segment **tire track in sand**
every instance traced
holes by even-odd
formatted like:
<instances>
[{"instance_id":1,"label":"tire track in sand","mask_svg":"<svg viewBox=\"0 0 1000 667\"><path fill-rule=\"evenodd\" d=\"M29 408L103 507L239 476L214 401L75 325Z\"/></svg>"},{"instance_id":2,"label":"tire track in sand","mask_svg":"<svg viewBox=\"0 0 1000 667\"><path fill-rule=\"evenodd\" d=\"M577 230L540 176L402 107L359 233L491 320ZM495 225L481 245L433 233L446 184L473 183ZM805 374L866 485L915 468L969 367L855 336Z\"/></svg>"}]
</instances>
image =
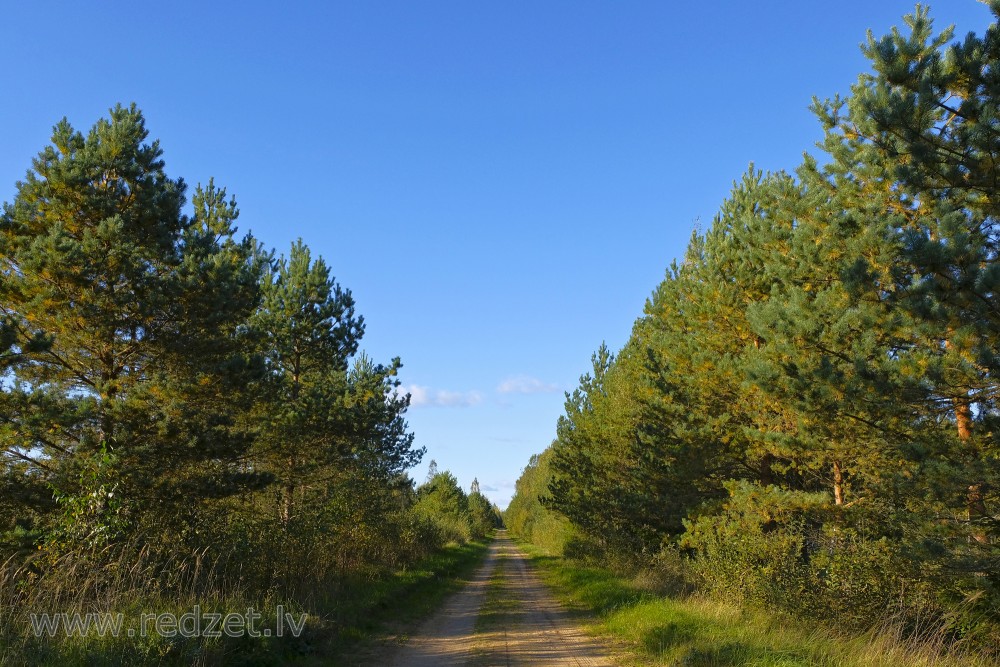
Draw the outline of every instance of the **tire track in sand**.
<instances>
[{"instance_id":1,"label":"tire track in sand","mask_svg":"<svg viewBox=\"0 0 1000 667\"><path fill-rule=\"evenodd\" d=\"M518 665L596 667L610 667L614 664L594 639L586 635L559 603L555 601L516 545L501 530L490 549L486 560L463 590L456 594L397 651L390 663L396 667L426 667L468 665L482 667ZM486 633L476 634L476 620L483 604L492 573L502 553L506 569L503 594L517 600L510 612L502 614Z\"/></svg>"}]
</instances>

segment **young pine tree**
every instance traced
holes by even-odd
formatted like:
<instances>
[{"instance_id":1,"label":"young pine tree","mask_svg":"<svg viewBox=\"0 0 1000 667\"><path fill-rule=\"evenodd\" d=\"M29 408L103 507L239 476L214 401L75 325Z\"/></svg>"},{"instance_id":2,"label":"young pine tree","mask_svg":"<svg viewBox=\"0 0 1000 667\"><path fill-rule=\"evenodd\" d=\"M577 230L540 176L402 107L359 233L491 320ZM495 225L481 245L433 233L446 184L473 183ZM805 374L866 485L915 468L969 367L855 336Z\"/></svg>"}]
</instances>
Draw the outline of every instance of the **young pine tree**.
<instances>
[{"instance_id":1,"label":"young pine tree","mask_svg":"<svg viewBox=\"0 0 1000 667\"><path fill-rule=\"evenodd\" d=\"M64 120L55 126L51 144L41 152L0 218L0 298L8 323L24 341L43 336L44 346L25 347L6 377L20 401L35 401L35 407L8 414L2 434L4 451L30 452L24 473L45 480L64 507L66 526L77 534L103 540L145 524L155 530L189 526L201 501L236 492L260 481L244 471L239 460L250 440L234 428L231 416L253 375L235 336L256 304L258 267L253 239L235 240L235 209L212 187L198 191L195 217L183 214L185 183L166 175L158 142L149 143L143 115L134 107L116 107L84 136Z\"/></svg>"}]
</instances>

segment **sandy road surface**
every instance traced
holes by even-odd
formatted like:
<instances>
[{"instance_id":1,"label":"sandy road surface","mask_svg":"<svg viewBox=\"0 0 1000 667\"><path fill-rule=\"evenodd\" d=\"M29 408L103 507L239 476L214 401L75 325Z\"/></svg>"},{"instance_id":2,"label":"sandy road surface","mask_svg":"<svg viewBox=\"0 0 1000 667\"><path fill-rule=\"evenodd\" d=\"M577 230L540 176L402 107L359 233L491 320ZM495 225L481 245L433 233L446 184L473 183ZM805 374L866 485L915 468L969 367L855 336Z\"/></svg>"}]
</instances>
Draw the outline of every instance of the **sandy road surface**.
<instances>
[{"instance_id":1,"label":"sandy road surface","mask_svg":"<svg viewBox=\"0 0 1000 667\"><path fill-rule=\"evenodd\" d=\"M471 665L477 667L497 665L519 665L601 667L614 665L603 650L572 621L566 612L551 596L516 545L501 532L492 545L486 561L463 590L453 596L437 614L426 622L393 656L391 664L397 667L426 667L450 665ZM500 616L486 632L476 633L476 620L485 599L492 572L499 562L504 568L504 585L501 595L511 603L511 611Z\"/></svg>"}]
</instances>

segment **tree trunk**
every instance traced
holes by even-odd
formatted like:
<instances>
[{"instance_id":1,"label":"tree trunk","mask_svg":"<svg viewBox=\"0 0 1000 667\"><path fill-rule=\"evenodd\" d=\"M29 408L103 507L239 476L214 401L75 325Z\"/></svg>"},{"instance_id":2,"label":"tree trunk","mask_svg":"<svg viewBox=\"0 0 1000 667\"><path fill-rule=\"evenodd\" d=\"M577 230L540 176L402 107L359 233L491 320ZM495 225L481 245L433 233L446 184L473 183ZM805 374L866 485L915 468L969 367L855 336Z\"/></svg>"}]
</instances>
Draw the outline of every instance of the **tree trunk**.
<instances>
[{"instance_id":1,"label":"tree trunk","mask_svg":"<svg viewBox=\"0 0 1000 667\"><path fill-rule=\"evenodd\" d=\"M763 455L760 462L760 470L759 474L760 478L760 484L763 486L769 486L774 484L772 467L775 457L769 452Z\"/></svg>"},{"instance_id":2,"label":"tree trunk","mask_svg":"<svg viewBox=\"0 0 1000 667\"><path fill-rule=\"evenodd\" d=\"M280 516L282 524L286 526L289 522L292 514L294 499L295 486L291 483L286 483L283 488ZM293 460L289 459L290 469L293 464Z\"/></svg>"},{"instance_id":3,"label":"tree trunk","mask_svg":"<svg viewBox=\"0 0 1000 667\"><path fill-rule=\"evenodd\" d=\"M956 423L960 441L964 444L967 444L972 434L972 419L971 408L967 403L963 403L956 399L955 402L955 409Z\"/></svg>"},{"instance_id":4,"label":"tree trunk","mask_svg":"<svg viewBox=\"0 0 1000 667\"><path fill-rule=\"evenodd\" d=\"M287 458L286 482L283 488L283 492L281 512L282 525L287 526L293 513L294 497L296 486L296 457L292 455ZM301 354L296 346L293 350L292 375L291 397L292 403L297 402L300 393L301 371ZM294 447L297 443L285 444Z\"/></svg>"},{"instance_id":5,"label":"tree trunk","mask_svg":"<svg viewBox=\"0 0 1000 667\"><path fill-rule=\"evenodd\" d=\"M972 537L975 541L981 543L988 543L988 537L982 530L976 526L986 515L986 508L983 485L980 481L969 484L966 501L970 524L974 525ZM972 429L973 422L970 404L955 399L955 408L956 424L960 441L967 448L971 445Z\"/></svg>"},{"instance_id":6,"label":"tree trunk","mask_svg":"<svg viewBox=\"0 0 1000 667\"><path fill-rule=\"evenodd\" d=\"M972 538L978 543L988 543L988 536L977 525L986 515L986 507L984 497L984 484L980 481L974 481L968 485L966 500L969 521L973 528ZM974 444L971 442L972 438L973 422L971 406L968 401L956 397L953 401L957 429L960 442L967 453L973 454L975 458L979 458L978 452L974 451ZM951 342L946 339L945 344L945 349L951 349Z\"/></svg>"},{"instance_id":7,"label":"tree trunk","mask_svg":"<svg viewBox=\"0 0 1000 667\"><path fill-rule=\"evenodd\" d=\"M833 487L835 504L839 506L844 505L843 472L839 461L833 461Z\"/></svg>"}]
</instances>

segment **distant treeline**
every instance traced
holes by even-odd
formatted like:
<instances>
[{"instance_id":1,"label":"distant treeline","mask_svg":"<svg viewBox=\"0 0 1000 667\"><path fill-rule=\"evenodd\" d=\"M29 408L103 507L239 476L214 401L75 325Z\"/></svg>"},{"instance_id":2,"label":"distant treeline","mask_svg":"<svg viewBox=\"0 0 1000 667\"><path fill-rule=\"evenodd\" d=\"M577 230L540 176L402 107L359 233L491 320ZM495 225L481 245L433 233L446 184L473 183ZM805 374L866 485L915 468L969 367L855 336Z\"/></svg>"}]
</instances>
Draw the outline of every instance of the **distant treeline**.
<instances>
[{"instance_id":1,"label":"distant treeline","mask_svg":"<svg viewBox=\"0 0 1000 667\"><path fill-rule=\"evenodd\" d=\"M602 347L593 357L593 369L568 398L555 443L527 467L505 519L511 529L530 539L618 563L681 563L689 584L707 592L857 628L890 616L912 629L935 620L950 634L1000 645L1000 175L1000 27L953 43L951 30L935 34L926 8L918 7L903 30L869 40L863 48L873 70L861 76L848 97L813 103L823 128L822 157L807 156L794 174L747 171L706 231L693 235L684 258L670 267L620 353ZM735 101L733 122L742 122Z\"/></svg>"},{"instance_id":2,"label":"distant treeline","mask_svg":"<svg viewBox=\"0 0 1000 667\"><path fill-rule=\"evenodd\" d=\"M483 536L497 520L497 512L479 492L467 496L449 473L436 474L417 490L407 473L422 457L404 420L410 397L397 393L399 358L381 364L358 352L365 327L351 294L334 280L326 263L300 241L279 257L250 235L236 236L237 202L212 182L196 188L187 210L184 180L167 177L158 142L149 143L143 115L134 107L115 107L85 135L62 120L0 216L0 662L14 654L29 662L101 662L82 649L45 648L43 640L25 638L28 612L103 611L164 611L187 601L226 608L286 601L334 620L364 583L414 563L449 541ZM117 663L170 659L213 662L161 638L129 643Z\"/></svg>"}]
</instances>

